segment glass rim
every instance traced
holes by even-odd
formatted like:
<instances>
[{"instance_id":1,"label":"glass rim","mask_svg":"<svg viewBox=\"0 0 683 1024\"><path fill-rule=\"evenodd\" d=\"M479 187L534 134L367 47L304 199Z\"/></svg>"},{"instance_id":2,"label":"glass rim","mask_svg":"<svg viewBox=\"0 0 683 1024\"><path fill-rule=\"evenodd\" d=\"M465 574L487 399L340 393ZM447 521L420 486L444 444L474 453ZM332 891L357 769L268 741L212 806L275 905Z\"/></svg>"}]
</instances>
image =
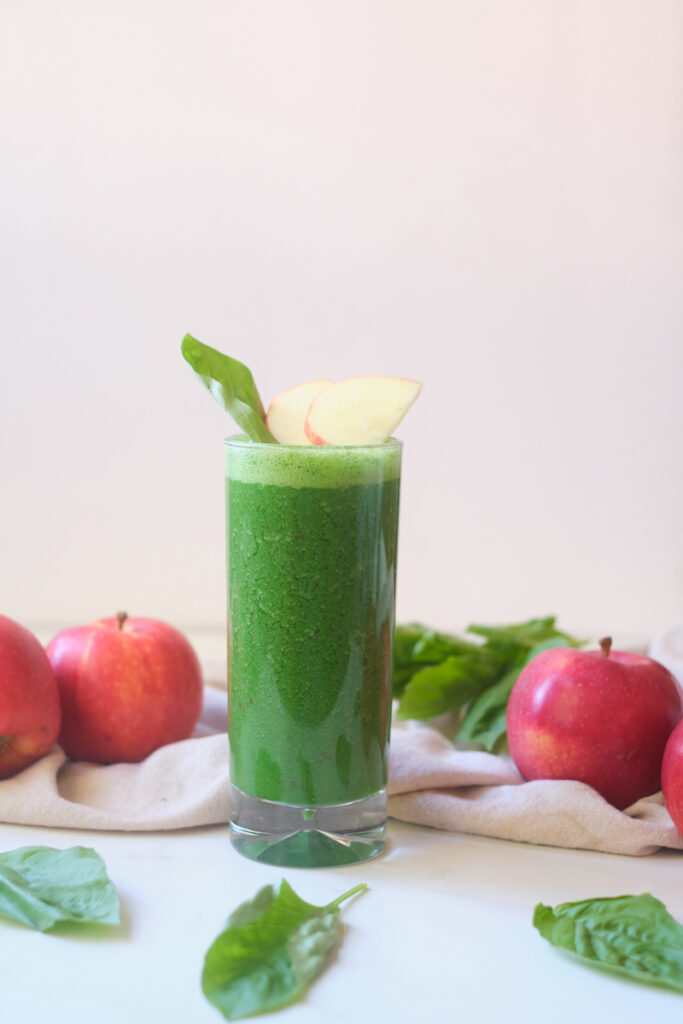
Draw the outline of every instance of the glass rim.
<instances>
[{"instance_id":1,"label":"glass rim","mask_svg":"<svg viewBox=\"0 0 683 1024\"><path fill-rule=\"evenodd\" d=\"M390 437L387 441L367 444L341 445L327 444L319 445L307 444L295 445L276 442L264 442L252 441L246 434L242 433L228 436L224 438L223 443L226 446L242 447L252 449L266 449L273 452L279 449L287 451L296 450L301 452L322 453L326 451L339 451L384 450L402 448L404 443L398 438Z\"/></svg>"}]
</instances>

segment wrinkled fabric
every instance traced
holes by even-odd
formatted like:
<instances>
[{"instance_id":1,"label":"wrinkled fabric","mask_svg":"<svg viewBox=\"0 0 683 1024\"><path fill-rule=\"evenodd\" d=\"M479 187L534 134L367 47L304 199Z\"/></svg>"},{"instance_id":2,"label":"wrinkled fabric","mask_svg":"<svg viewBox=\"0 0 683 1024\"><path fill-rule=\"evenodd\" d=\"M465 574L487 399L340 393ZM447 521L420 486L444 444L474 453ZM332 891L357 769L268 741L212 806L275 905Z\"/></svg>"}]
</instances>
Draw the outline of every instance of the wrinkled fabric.
<instances>
[{"instance_id":1,"label":"wrinkled fabric","mask_svg":"<svg viewBox=\"0 0 683 1024\"><path fill-rule=\"evenodd\" d=\"M674 826L659 793L639 801L624 812L615 809L586 784L568 781L524 782L509 758L457 748L437 730L412 721L393 725L388 792L388 815L400 820L440 829L531 843L633 855L648 855L664 847L683 851L683 839ZM170 830L226 823L229 817L229 780L226 693L207 686L200 723L192 738L160 748L139 764L98 765L69 761L59 747L13 778L0 782L0 820L7 823L90 830L145 831Z\"/></svg>"}]
</instances>

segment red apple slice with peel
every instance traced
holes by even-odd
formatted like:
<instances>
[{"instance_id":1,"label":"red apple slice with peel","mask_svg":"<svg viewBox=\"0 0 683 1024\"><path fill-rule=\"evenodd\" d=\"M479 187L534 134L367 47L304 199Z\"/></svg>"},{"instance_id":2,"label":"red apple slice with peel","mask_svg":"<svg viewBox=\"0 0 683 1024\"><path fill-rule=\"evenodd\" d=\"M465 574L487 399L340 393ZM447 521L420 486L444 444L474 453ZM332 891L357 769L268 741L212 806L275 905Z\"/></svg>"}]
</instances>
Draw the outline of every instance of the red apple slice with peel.
<instances>
[{"instance_id":1,"label":"red apple slice with peel","mask_svg":"<svg viewBox=\"0 0 683 1024\"><path fill-rule=\"evenodd\" d=\"M308 381L281 392L270 403L265 422L268 429L279 443L291 445L312 445L305 432L304 426L309 407L316 396L333 383L332 379L321 379Z\"/></svg>"},{"instance_id":2,"label":"red apple slice with peel","mask_svg":"<svg viewBox=\"0 0 683 1024\"><path fill-rule=\"evenodd\" d=\"M420 392L422 385L416 381L400 378L376 376L367 376L347 379L332 384L322 391L313 399L305 421L305 434L314 445L366 445L383 443L389 439Z\"/></svg>"}]
</instances>

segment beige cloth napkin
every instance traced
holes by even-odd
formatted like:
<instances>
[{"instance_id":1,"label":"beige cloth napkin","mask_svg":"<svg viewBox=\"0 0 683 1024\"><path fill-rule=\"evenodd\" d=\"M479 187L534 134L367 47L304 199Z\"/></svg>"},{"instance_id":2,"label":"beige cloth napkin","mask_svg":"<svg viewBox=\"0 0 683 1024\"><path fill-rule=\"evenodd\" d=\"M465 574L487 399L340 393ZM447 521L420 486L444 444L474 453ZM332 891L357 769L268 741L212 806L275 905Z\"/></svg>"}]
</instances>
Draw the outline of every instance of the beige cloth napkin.
<instances>
[{"instance_id":1,"label":"beige cloth napkin","mask_svg":"<svg viewBox=\"0 0 683 1024\"><path fill-rule=\"evenodd\" d=\"M614 809L587 785L575 782L540 781L524 783L509 759L471 750L458 750L436 730L413 722L396 724L392 734L389 786L389 814L394 818L431 827L533 843L635 855L652 854L662 847L683 850L683 841L658 795L640 801L624 812ZM206 686L204 708L195 737L159 749L140 764L95 765L69 761L58 747L14 778L0 782L0 822L93 830L151 831L176 829L227 822L229 814L229 792L226 693Z\"/></svg>"}]
</instances>

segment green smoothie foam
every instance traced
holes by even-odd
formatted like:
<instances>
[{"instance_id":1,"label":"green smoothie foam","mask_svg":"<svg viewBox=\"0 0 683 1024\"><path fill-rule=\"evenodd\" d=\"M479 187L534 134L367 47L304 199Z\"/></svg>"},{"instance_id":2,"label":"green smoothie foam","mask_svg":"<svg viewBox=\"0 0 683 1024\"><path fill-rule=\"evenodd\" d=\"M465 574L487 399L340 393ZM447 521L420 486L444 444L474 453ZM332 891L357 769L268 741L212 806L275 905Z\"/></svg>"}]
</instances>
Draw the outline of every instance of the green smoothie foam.
<instances>
[{"instance_id":1,"label":"green smoothie foam","mask_svg":"<svg viewBox=\"0 0 683 1024\"><path fill-rule=\"evenodd\" d=\"M357 800L383 789L386 783L401 446L398 441L370 447L289 447L232 439L226 443L227 548L229 589L229 704L232 784L252 797L313 807Z\"/></svg>"},{"instance_id":2,"label":"green smoothie foam","mask_svg":"<svg viewBox=\"0 0 683 1024\"><path fill-rule=\"evenodd\" d=\"M295 488L308 487L344 487L354 484L371 484L399 477L402 445L394 439L381 445L361 446L304 446L264 445L251 442L242 435L229 439L229 448L226 442L226 474L229 462L231 479L264 485L282 485Z\"/></svg>"}]
</instances>

